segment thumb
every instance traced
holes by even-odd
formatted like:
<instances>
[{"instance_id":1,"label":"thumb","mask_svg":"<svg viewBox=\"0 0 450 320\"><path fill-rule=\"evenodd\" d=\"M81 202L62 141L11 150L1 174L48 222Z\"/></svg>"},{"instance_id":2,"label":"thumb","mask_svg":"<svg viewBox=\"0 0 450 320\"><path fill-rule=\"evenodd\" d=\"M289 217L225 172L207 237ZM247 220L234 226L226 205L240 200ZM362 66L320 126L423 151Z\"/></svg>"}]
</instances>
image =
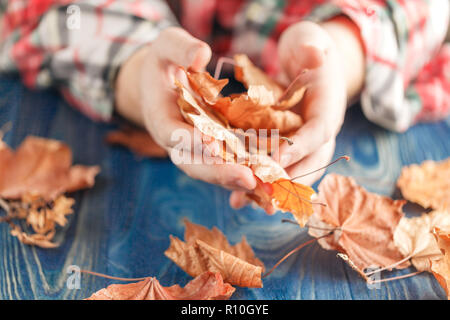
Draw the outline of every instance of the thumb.
<instances>
[{"instance_id":1,"label":"thumb","mask_svg":"<svg viewBox=\"0 0 450 320\"><path fill-rule=\"evenodd\" d=\"M159 58L168 60L175 64L188 68L190 67L197 71L206 67L210 60L211 56L211 48L204 42L197 39L181 28L175 27L170 27L161 32L155 44Z\"/></svg>"}]
</instances>

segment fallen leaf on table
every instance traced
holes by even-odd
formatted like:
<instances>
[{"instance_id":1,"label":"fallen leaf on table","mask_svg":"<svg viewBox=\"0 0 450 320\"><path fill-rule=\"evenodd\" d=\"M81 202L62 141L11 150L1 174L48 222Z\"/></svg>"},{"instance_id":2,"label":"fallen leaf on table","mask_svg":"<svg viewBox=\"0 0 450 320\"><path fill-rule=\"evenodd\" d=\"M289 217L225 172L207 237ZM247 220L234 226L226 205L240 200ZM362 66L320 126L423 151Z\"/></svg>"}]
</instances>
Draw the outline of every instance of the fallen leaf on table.
<instances>
[{"instance_id":1,"label":"fallen leaf on table","mask_svg":"<svg viewBox=\"0 0 450 320\"><path fill-rule=\"evenodd\" d=\"M446 210L446 209L450 210L450 158L440 162L436 162L429 160L425 161L420 165L415 164L403 168L400 176L397 182L397 185L400 189L404 198L408 200L419 204L425 208L429 208Z\"/></svg>"},{"instance_id":2,"label":"fallen leaf on table","mask_svg":"<svg viewBox=\"0 0 450 320\"><path fill-rule=\"evenodd\" d=\"M262 287L261 273L265 270L263 263L255 257L254 252L243 236L241 243L231 246L228 241L221 231L214 227L210 230L204 227L185 220L185 242L176 237L170 236L171 243L169 248L165 251L165 255L191 276L195 277L207 271L220 273L224 281L233 285L244 287L253 287L258 288Z\"/></svg>"},{"instance_id":3,"label":"fallen leaf on table","mask_svg":"<svg viewBox=\"0 0 450 320\"><path fill-rule=\"evenodd\" d=\"M319 244L325 249L338 251L344 254L362 271L369 267L387 267L396 263L405 258L394 244L394 232L403 216L402 208L404 201L391 199L369 192L357 185L353 179L335 174L328 174L322 181L319 186L318 200L328 206L318 206L309 222L309 234L315 237L320 237L335 229L334 235L319 240ZM398 268L406 268L410 263L406 261L396 266ZM325 230L313 228L325 226Z\"/></svg>"},{"instance_id":4,"label":"fallen leaf on table","mask_svg":"<svg viewBox=\"0 0 450 320\"><path fill-rule=\"evenodd\" d=\"M450 228L450 212L446 211L434 211L429 213L425 213L421 216L411 218L403 217L400 221L394 233L394 240L395 244L399 249L402 254L406 257L411 257L411 262L418 271L430 271L430 260L435 260L441 257L441 252L437 244L432 231L435 227L446 229Z\"/></svg>"},{"instance_id":5,"label":"fallen leaf on table","mask_svg":"<svg viewBox=\"0 0 450 320\"><path fill-rule=\"evenodd\" d=\"M98 291L85 300L224 300L229 299L235 290L230 284L224 283L220 273L205 272L189 282L184 288L177 285L166 287L162 286L157 279L153 277L149 277L137 283L123 284L114 284Z\"/></svg>"},{"instance_id":6,"label":"fallen leaf on table","mask_svg":"<svg viewBox=\"0 0 450 320\"><path fill-rule=\"evenodd\" d=\"M54 199L59 195L65 192L70 192L86 188L92 187L94 183L94 179L100 170L98 166L89 167L78 165L72 166L72 154L70 148L65 144L55 140L36 137L32 136L28 136L17 149L15 152L4 144L0 148L0 197L4 199L17 199L24 195L37 195L48 200Z\"/></svg>"},{"instance_id":7,"label":"fallen leaf on table","mask_svg":"<svg viewBox=\"0 0 450 320\"><path fill-rule=\"evenodd\" d=\"M450 234L449 229L445 230L445 231L435 227L434 232L433 232L436 238L439 247L443 255L441 259L431 261L431 270L433 274L445 291L449 300L450 298Z\"/></svg>"},{"instance_id":8,"label":"fallen leaf on table","mask_svg":"<svg viewBox=\"0 0 450 320\"><path fill-rule=\"evenodd\" d=\"M168 156L167 151L158 145L153 139L148 132L142 129L138 129L130 127L124 127L119 130L113 131L108 133L106 137L106 142L113 145L119 145L125 147L129 149L140 156L147 157L164 158Z\"/></svg>"},{"instance_id":9,"label":"fallen leaf on table","mask_svg":"<svg viewBox=\"0 0 450 320\"><path fill-rule=\"evenodd\" d=\"M16 236L22 243L47 248L53 248L59 245L51 241L54 237L56 225L63 226L67 223L66 216L72 213L73 199L65 197L63 193L91 187L93 186L95 177L99 171L99 166L88 167L79 165L72 165L72 154L70 148L64 143L50 139L28 136L14 152L2 140L0 144L0 205L7 215L1 217L1 221L9 224L11 228L11 235ZM36 233L32 234L23 231L21 226L13 222L16 220L24 220Z\"/></svg>"},{"instance_id":10,"label":"fallen leaf on table","mask_svg":"<svg viewBox=\"0 0 450 320\"><path fill-rule=\"evenodd\" d=\"M20 227L15 224L11 229L10 234L18 238L20 242L29 245L37 246L43 248L55 248L59 245L51 241L55 235L55 231L51 231L46 234L28 234L22 231Z\"/></svg>"}]
</instances>

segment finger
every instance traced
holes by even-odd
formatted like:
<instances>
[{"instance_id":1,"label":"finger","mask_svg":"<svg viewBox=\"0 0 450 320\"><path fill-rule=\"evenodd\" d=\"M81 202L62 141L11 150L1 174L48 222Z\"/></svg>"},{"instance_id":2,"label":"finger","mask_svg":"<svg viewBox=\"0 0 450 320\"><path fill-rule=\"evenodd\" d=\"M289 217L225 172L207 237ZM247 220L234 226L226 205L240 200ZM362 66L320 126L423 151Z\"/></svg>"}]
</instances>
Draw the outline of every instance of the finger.
<instances>
[{"instance_id":1,"label":"finger","mask_svg":"<svg viewBox=\"0 0 450 320\"><path fill-rule=\"evenodd\" d=\"M313 171L328 164L332 158L335 148L335 140L333 139L324 145L315 152L301 160L301 161L287 168L286 170L290 177L293 178L301 176ZM294 179L294 181L303 184L307 185L311 185L321 177L325 173L325 169L323 169L314 173L300 178Z\"/></svg>"},{"instance_id":2,"label":"finger","mask_svg":"<svg viewBox=\"0 0 450 320\"><path fill-rule=\"evenodd\" d=\"M158 38L155 44L156 51L160 59L166 59L176 64L186 68L191 67L197 71L205 67L209 63L211 56L211 49L206 43L195 38L183 29L174 27L164 30Z\"/></svg>"},{"instance_id":3,"label":"finger","mask_svg":"<svg viewBox=\"0 0 450 320\"><path fill-rule=\"evenodd\" d=\"M306 156L312 153L329 140L331 136L330 129L318 118L308 120L290 139L293 143L289 143L283 142L278 151L274 156L274 159L278 159L281 166L285 168L299 161Z\"/></svg>"},{"instance_id":4,"label":"finger","mask_svg":"<svg viewBox=\"0 0 450 320\"><path fill-rule=\"evenodd\" d=\"M250 201L246 195L246 193L242 191L233 191L230 196L229 203L230 201L230 206L234 209L239 209L249 204L251 202Z\"/></svg>"},{"instance_id":5,"label":"finger","mask_svg":"<svg viewBox=\"0 0 450 320\"><path fill-rule=\"evenodd\" d=\"M220 185L233 190L253 190L256 186L256 181L250 168L237 164L208 164L200 163L196 164L190 163L180 163L176 165L192 178L201 180L210 183Z\"/></svg>"},{"instance_id":6,"label":"finger","mask_svg":"<svg viewBox=\"0 0 450 320\"><path fill-rule=\"evenodd\" d=\"M320 67L323 63L328 50L327 50L330 45L330 38L324 30L316 24L308 21L304 21L293 25L284 31L280 38L278 48L278 52L282 67L287 73L291 79L295 78L303 69L314 69Z\"/></svg>"}]
</instances>

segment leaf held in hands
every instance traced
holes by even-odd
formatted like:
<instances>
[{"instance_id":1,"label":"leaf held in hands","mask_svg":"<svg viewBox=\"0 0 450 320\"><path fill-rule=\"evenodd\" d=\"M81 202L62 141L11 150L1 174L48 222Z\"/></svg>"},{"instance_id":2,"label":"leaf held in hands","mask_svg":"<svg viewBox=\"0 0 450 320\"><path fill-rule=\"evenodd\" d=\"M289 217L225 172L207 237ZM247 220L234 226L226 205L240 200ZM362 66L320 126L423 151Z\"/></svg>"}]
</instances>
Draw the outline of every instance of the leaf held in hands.
<instances>
[{"instance_id":1,"label":"leaf held in hands","mask_svg":"<svg viewBox=\"0 0 450 320\"><path fill-rule=\"evenodd\" d=\"M264 268L263 263L255 257L253 251L246 241L244 236L242 241L234 246L230 245L225 236L215 227L210 230L202 226L191 223L185 219L185 242L175 237L170 237L171 243L169 248L165 251L165 255L190 275L194 277L199 275L207 271L216 272L221 274L225 282L238 286L247 287L262 287L261 274Z\"/></svg>"},{"instance_id":2,"label":"leaf held in hands","mask_svg":"<svg viewBox=\"0 0 450 320\"><path fill-rule=\"evenodd\" d=\"M167 151L158 145L146 130L129 127L124 127L119 130L113 131L108 133L106 137L106 142L110 144L123 146L129 149L134 152L140 156L147 157L163 158L167 157Z\"/></svg>"},{"instance_id":3,"label":"leaf held in hands","mask_svg":"<svg viewBox=\"0 0 450 320\"><path fill-rule=\"evenodd\" d=\"M445 210L450 210L450 198L449 194L450 186L450 158L440 162L436 162L429 160L425 161L420 165L415 164L403 168L397 183L405 199L419 204L425 208L429 208Z\"/></svg>"},{"instance_id":4,"label":"leaf held in hands","mask_svg":"<svg viewBox=\"0 0 450 320\"><path fill-rule=\"evenodd\" d=\"M319 186L318 201L325 203L328 206L318 206L309 224L316 226L316 221L324 222L329 228L336 228L335 235L318 240L322 248L337 250L347 255L352 262L361 270L371 267L386 267L398 262L405 258L394 244L394 232L403 215L402 208L404 201L392 199L371 193L356 184L353 179L335 174L327 174ZM324 231L310 227L309 231L310 235L317 237L329 232L329 229ZM408 266L408 262L398 264L397 268L404 268Z\"/></svg>"},{"instance_id":5,"label":"leaf held in hands","mask_svg":"<svg viewBox=\"0 0 450 320\"><path fill-rule=\"evenodd\" d=\"M301 227L305 226L309 218L314 212L311 201L311 197L316 193L311 187L294 182L288 179L280 179L272 183L273 191L272 197L274 198L276 207L281 210L291 212Z\"/></svg>"},{"instance_id":6,"label":"leaf held in hands","mask_svg":"<svg viewBox=\"0 0 450 320\"><path fill-rule=\"evenodd\" d=\"M92 294L87 300L224 300L229 299L235 290L230 284L224 283L220 273L205 272L189 282L184 288L177 285L166 287L162 286L157 279L153 277L149 277L137 283L123 284L113 284Z\"/></svg>"}]
</instances>

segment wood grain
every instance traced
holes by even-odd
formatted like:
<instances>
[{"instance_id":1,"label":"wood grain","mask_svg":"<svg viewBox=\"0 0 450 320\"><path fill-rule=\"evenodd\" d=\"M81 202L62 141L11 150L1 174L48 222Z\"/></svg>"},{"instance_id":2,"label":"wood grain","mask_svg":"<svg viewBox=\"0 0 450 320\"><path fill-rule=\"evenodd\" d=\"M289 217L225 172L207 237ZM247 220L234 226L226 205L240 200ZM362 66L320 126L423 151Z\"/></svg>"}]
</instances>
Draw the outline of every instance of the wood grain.
<instances>
[{"instance_id":1,"label":"wood grain","mask_svg":"<svg viewBox=\"0 0 450 320\"><path fill-rule=\"evenodd\" d=\"M24 245L9 235L7 225L0 223L0 299L81 299L115 281L83 275L80 289L66 289L67 267L71 265L120 277L157 276L163 285L184 284L191 279L162 254L169 245L169 233L181 237L183 233L182 219L186 217L196 223L220 228L233 243L245 235L259 257L269 268L281 257L299 244L309 239L306 232L293 225L280 223L282 218L290 218L289 214L266 215L260 210L247 208L237 211L231 209L228 204L229 193L221 188L190 179L167 160L141 160L123 148L110 147L103 143L104 136L114 125L94 123L69 107L54 91L34 92L25 89L17 78L0 77L0 125L8 121L13 122L13 129L5 135L6 142L15 147L29 134L60 139L69 144L73 150L75 163L90 165L99 164L102 170L93 189L75 193L76 207L67 227L58 231L57 239L62 245L56 249L40 249ZM450 121L418 125L403 134L389 132L368 122L355 106L347 114L344 127L338 138L336 155L346 154L352 157L351 163L341 162L328 170L355 177L360 184L372 191L393 196L399 195L394 186L402 166L421 162L426 159L441 160L450 156ZM336 257L336 252L326 251L314 244L293 255L264 281L264 289L237 289L233 299L445 299L445 294L432 275L424 274L408 279L382 284L379 289L369 289L359 276ZM407 205L408 214L419 214L420 210L417 206ZM387 274L391 276L409 273L410 269Z\"/></svg>"}]
</instances>

